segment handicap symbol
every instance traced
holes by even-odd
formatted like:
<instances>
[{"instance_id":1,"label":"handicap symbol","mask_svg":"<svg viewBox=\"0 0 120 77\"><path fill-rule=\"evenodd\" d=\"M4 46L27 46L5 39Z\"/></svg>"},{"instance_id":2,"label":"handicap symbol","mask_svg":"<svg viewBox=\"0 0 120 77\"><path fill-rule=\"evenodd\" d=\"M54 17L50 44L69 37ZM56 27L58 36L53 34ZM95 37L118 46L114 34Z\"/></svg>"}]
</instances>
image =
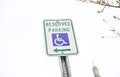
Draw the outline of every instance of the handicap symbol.
<instances>
[{"instance_id":1,"label":"handicap symbol","mask_svg":"<svg viewBox=\"0 0 120 77\"><path fill-rule=\"evenodd\" d=\"M57 46L61 46L65 44L67 44L67 42L65 42L65 40L61 38L59 38L59 34L56 34L56 40L55 38L54 42ZM59 42L61 43L58 43Z\"/></svg>"},{"instance_id":2,"label":"handicap symbol","mask_svg":"<svg viewBox=\"0 0 120 77\"><path fill-rule=\"evenodd\" d=\"M68 46L69 45L68 34L66 33L62 33L58 34L52 34L53 44L53 46Z\"/></svg>"}]
</instances>

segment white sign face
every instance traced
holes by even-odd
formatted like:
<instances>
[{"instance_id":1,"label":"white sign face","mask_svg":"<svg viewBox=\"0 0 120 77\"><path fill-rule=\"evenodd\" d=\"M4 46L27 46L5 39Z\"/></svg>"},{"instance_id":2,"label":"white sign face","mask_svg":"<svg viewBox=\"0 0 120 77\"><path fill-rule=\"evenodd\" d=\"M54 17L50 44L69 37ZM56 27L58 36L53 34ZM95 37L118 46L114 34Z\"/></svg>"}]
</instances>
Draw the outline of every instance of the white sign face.
<instances>
[{"instance_id":1,"label":"white sign face","mask_svg":"<svg viewBox=\"0 0 120 77\"><path fill-rule=\"evenodd\" d=\"M64 56L68 55L77 54L78 52L78 50L75 37L73 26L72 21L69 19L62 19L60 20L44 20L44 30L45 36L46 48L47 54L51 56L53 55Z\"/></svg>"}]
</instances>

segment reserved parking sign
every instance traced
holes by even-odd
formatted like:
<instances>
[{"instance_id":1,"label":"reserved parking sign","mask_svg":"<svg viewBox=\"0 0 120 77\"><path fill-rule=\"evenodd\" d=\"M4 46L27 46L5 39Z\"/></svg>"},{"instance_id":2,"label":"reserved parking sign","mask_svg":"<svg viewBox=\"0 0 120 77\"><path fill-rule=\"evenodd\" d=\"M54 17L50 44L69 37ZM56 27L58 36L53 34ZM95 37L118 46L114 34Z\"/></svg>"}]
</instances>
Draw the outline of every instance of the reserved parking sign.
<instances>
[{"instance_id":1,"label":"reserved parking sign","mask_svg":"<svg viewBox=\"0 0 120 77\"><path fill-rule=\"evenodd\" d=\"M59 20L44 20L43 24L44 24L45 41L46 45L46 50L48 55L53 56L51 55L64 56L69 55L76 54L78 53L78 49L77 45L74 31L72 21L69 19L61 19Z\"/></svg>"}]
</instances>

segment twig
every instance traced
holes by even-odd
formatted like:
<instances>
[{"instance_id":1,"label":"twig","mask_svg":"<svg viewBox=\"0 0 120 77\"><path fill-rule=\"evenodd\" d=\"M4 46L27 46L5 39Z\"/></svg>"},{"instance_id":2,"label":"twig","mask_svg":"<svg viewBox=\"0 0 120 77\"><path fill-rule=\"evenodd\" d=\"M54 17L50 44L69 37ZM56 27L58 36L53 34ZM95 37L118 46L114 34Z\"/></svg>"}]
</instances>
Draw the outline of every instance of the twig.
<instances>
[{"instance_id":1,"label":"twig","mask_svg":"<svg viewBox=\"0 0 120 77\"><path fill-rule=\"evenodd\" d=\"M120 20L120 18L116 16L113 16L114 19L119 20Z\"/></svg>"},{"instance_id":2,"label":"twig","mask_svg":"<svg viewBox=\"0 0 120 77\"><path fill-rule=\"evenodd\" d=\"M108 2L109 1L106 2L102 0L100 0L101 2L90 0L77 0L80 1L88 3L92 3L97 4L103 6L113 7L116 8L120 8L120 5L113 5ZM112 1L112 3L113 3L113 2Z\"/></svg>"},{"instance_id":3,"label":"twig","mask_svg":"<svg viewBox=\"0 0 120 77\"><path fill-rule=\"evenodd\" d=\"M97 13L99 13L103 12L106 6L105 5L101 11L97 11Z\"/></svg>"},{"instance_id":4,"label":"twig","mask_svg":"<svg viewBox=\"0 0 120 77\"><path fill-rule=\"evenodd\" d=\"M111 29L109 30L116 34L119 35L114 37L108 36L106 37L102 36L102 38L115 38L120 37L120 33L112 26L104 19L102 20L107 24L109 24L107 25L113 29Z\"/></svg>"}]
</instances>

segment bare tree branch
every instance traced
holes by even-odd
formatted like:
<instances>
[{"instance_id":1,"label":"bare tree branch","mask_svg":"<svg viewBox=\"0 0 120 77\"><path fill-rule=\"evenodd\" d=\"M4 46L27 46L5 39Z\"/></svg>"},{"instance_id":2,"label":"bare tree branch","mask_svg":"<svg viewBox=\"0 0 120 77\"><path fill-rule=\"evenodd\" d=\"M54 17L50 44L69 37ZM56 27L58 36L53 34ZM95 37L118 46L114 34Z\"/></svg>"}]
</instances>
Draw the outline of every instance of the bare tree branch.
<instances>
[{"instance_id":1,"label":"bare tree branch","mask_svg":"<svg viewBox=\"0 0 120 77\"><path fill-rule=\"evenodd\" d=\"M105 37L107 36L102 36L102 38L115 38L120 37L120 33L112 26L104 19L102 20L107 24L109 24L107 25L113 29L108 29L111 31L117 35L118 36L113 37L109 36Z\"/></svg>"},{"instance_id":2,"label":"bare tree branch","mask_svg":"<svg viewBox=\"0 0 120 77\"><path fill-rule=\"evenodd\" d=\"M109 3L111 2L108 2L108 0L77 0L80 1L88 3L92 3L97 4L103 6L113 7L116 8L120 8L120 0L117 1L117 0L116 1L116 4L113 4L113 2Z\"/></svg>"},{"instance_id":3,"label":"bare tree branch","mask_svg":"<svg viewBox=\"0 0 120 77\"><path fill-rule=\"evenodd\" d=\"M101 11L97 11L97 13L99 13L103 12L106 6L105 5Z\"/></svg>"},{"instance_id":4,"label":"bare tree branch","mask_svg":"<svg viewBox=\"0 0 120 77\"><path fill-rule=\"evenodd\" d=\"M76 0L79 1L89 3L91 3L99 5L104 6L100 11L97 11L97 13L102 13L105 9L107 7L120 8L120 0L116 0L110 1L112 0ZM120 37L120 33L112 26L104 19L103 20L104 22L109 25L110 28L111 26L111 29L108 29L111 31L118 36L110 37L112 36L109 36L105 37L107 36L102 36L102 38L113 38ZM114 15L113 18L117 20L120 20L120 17Z\"/></svg>"},{"instance_id":5,"label":"bare tree branch","mask_svg":"<svg viewBox=\"0 0 120 77\"><path fill-rule=\"evenodd\" d=\"M114 19L119 20L120 20L120 18L116 16L113 16Z\"/></svg>"}]
</instances>

